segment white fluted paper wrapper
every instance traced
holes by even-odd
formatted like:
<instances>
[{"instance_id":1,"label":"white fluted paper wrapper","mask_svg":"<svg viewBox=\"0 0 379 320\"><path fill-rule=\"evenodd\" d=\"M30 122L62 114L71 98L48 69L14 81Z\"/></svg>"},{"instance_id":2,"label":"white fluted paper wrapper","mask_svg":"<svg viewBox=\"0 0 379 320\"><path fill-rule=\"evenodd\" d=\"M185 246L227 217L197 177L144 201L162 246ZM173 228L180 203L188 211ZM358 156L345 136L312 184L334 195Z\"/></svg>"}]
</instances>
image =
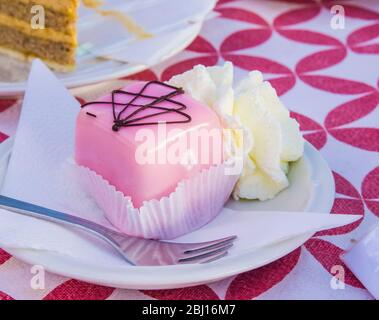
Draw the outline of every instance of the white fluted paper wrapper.
<instances>
[{"instance_id":1,"label":"white fluted paper wrapper","mask_svg":"<svg viewBox=\"0 0 379 320\"><path fill-rule=\"evenodd\" d=\"M203 226L217 216L230 196L239 176L225 174L226 164L217 165L202 171L190 178L180 182L175 190L169 196L144 202L143 206L138 209L133 206L132 199L119 191L100 175L88 168L72 163L79 182L83 187L95 200L113 226L122 232L128 235L150 239L172 239L193 231Z\"/></svg>"}]
</instances>

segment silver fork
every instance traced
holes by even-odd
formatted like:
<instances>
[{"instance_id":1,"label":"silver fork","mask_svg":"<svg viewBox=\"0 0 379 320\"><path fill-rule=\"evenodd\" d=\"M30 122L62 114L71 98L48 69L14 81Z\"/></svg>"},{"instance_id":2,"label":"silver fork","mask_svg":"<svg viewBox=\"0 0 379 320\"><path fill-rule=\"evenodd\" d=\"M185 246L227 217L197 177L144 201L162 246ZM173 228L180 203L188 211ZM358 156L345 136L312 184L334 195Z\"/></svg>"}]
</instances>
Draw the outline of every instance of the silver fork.
<instances>
[{"instance_id":1,"label":"silver fork","mask_svg":"<svg viewBox=\"0 0 379 320\"><path fill-rule=\"evenodd\" d=\"M129 263L136 266L147 266L168 265L198 263L207 263L224 257L232 246L236 236L231 236L211 241L196 243L177 243L143 239L125 235L88 220L50 209L0 195L0 207L9 211L80 229L88 232L103 240L113 247Z\"/></svg>"}]
</instances>

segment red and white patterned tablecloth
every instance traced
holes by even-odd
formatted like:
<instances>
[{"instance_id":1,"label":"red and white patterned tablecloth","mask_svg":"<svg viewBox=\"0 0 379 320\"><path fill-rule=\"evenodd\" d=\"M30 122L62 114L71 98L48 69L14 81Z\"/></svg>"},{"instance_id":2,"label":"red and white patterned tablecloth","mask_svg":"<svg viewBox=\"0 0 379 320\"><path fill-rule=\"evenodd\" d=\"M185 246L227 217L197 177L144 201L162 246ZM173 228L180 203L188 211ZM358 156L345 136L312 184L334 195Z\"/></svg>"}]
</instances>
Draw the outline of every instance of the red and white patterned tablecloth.
<instances>
[{"instance_id":1,"label":"red and white patterned tablecloth","mask_svg":"<svg viewBox=\"0 0 379 320\"><path fill-rule=\"evenodd\" d=\"M213 65L229 60L235 64L239 77L254 69L261 70L274 87L295 118L300 122L304 137L318 149L327 160L334 173L336 192L332 213L360 214L362 219L348 226L318 233L301 247L279 260L261 268L212 284L183 289L149 291L123 290L94 285L52 274L46 274L45 289L33 290L30 284L31 276L31 266L19 261L0 249L0 299L214 299L373 299L361 283L346 268L344 289L333 289L331 285L333 265L343 265L338 255L379 221L379 91L379 0L350 1L346 0L292 0L284 1L254 0L220 0L216 8L219 16L206 22L199 37L182 53L162 64L132 77L134 79L158 79L165 80L198 64ZM20 109L20 101L10 100L0 100L0 139L4 140L14 133ZM119 85L124 79L115 82L105 83L76 91L77 98L84 100L95 97L112 85ZM341 7L330 8L336 5L343 5L344 17L333 15L336 8L341 15Z\"/></svg>"}]
</instances>

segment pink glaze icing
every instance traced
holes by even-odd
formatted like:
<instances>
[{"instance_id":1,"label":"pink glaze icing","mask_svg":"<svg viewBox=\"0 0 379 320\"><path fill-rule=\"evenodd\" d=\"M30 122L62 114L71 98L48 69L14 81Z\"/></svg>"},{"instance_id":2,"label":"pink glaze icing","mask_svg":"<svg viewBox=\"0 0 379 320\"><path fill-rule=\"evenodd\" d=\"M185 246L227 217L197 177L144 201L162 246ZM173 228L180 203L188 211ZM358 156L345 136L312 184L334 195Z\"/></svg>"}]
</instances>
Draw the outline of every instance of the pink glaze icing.
<instances>
[{"instance_id":1,"label":"pink glaze icing","mask_svg":"<svg viewBox=\"0 0 379 320\"><path fill-rule=\"evenodd\" d=\"M167 196L175 190L179 182L211 166L222 163L222 128L218 117L211 109L185 94L181 94L170 99L186 104L187 108L182 111L191 117L191 122L167 124L165 130L161 124L122 127L116 132L112 130L114 119L111 104L92 104L82 108L77 118L76 129L75 159L78 164L95 171L126 196L130 196L136 209L141 207L144 201L161 198ZM148 86L144 94L152 96L163 96L168 94L171 90L158 84ZM166 114L158 115L148 120L163 122L174 121L184 119L177 114L172 112ZM128 92L138 93L146 83L138 82L121 89ZM118 95L114 101L128 103L134 96ZM151 99L139 97L134 103L140 105L151 103ZM168 108L175 107L171 102L163 101L156 105ZM104 102L111 101L110 94L98 100ZM142 116L152 113L148 108L137 115ZM136 110L136 107L130 106L124 116ZM196 145L190 141L202 141ZM116 111L120 111L123 107L117 106ZM190 163L186 163L184 159L191 159ZM174 159L183 159L180 161L171 161ZM192 139L197 136L197 140Z\"/></svg>"}]
</instances>

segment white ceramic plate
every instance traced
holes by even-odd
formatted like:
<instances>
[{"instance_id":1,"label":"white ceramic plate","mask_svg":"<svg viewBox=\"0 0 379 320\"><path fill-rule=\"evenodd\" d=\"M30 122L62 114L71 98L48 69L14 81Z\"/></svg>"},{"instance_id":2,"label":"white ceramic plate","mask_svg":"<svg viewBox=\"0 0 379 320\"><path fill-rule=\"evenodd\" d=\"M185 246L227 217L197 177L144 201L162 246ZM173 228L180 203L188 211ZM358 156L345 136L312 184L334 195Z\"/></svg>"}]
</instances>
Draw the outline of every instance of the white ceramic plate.
<instances>
[{"instance_id":1,"label":"white ceramic plate","mask_svg":"<svg viewBox=\"0 0 379 320\"><path fill-rule=\"evenodd\" d=\"M110 9L125 12L147 31L154 35L152 39L142 40L137 40L118 22L113 18L101 16L90 9L81 7L79 11L78 35L79 47L77 60L78 66L76 71L65 74L57 74L60 80L69 88L78 87L133 74L162 62L186 48L195 38L199 34L203 21L215 6L216 0L185 0L185 6L183 6L184 0L107 0L104 9ZM26 79L29 72L29 64L24 64L15 59L0 55L0 96L14 96L21 95L26 87ZM101 60L95 57L109 54L118 61Z\"/></svg>"},{"instance_id":2,"label":"white ceramic plate","mask_svg":"<svg viewBox=\"0 0 379 320\"><path fill-rule=\"evenodd\" d=\"M280 258L294 250L310 238L313 234L305 234L277 244L256 250L246 250L237 254L233 254L212 263L201 265L164 266L156 267L138 267L130 266L123 262L117 263L109 263L109 261L86 261L46 251L21 250L19 249L9 251L13 256L28 263L42 265L50 272L89 282L113 287L133 289L163 289L183 287L212 282L246 271L260 267ZM306 143L304 157L299 161L291 166L289 176L292 185L282 192L273 200L264 202L252 201L235 202L231 200L226 206L238 210L278 210L297 211L330 212L334 198L334 181L330 170L318 151L308 143ZM12 145L11 141L6 141L0 145L0 178L4 177Z\"/></svg>"}]
</instances>

